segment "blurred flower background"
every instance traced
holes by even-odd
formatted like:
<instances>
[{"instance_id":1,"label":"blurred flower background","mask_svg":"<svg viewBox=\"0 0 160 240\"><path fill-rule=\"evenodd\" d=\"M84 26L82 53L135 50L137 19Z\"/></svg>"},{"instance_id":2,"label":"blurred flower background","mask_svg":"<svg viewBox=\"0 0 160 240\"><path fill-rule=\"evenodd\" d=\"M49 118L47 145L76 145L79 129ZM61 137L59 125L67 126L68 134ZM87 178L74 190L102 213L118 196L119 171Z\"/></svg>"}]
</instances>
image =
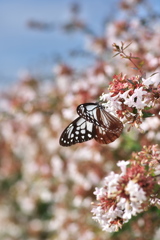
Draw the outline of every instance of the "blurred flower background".
<instances>
[{"instance_id":1,"label":"blurred flower background","mask_svg":"<svg viewBox=\"0 0 160 240\"><path fill-rule=\"evenodd\" d=\"M134 128L129 131L125 128L120 138L108 145L101 145L93 140L66 148L59 146L59 138L63 130L76 116L76 108L80 103L97 101L103 93L107 93L109 84L112 80L113 75L122 73L131 76L139 74L128 61L118 56L113 58L112 44L123 42L132 43L127 50L144 61L135 60L142 66L148 79L153 73L160 71L160 10L159 1L131 0L108 1L102 0L90 1L58 1L54 0L40 1L6 1L0 0L2 36L0 62L0 83L1 87L0 100L0 239L5 240L25 239L30 240L70 240L75 239L96 240L119 239L156 240L160 238L160 209L153 207L133 218L117 233L111 233L103 232L97 223L92 219L91 208L91 202L95 200L94 190L111 170L117 170L116 162L120 160L128 160L133 152L140 151L144 145L152 145L160 142L160 129L159 104L152 110L153 118L145 118L141 126L143 133Z\"/></svg>"}]
</instances>

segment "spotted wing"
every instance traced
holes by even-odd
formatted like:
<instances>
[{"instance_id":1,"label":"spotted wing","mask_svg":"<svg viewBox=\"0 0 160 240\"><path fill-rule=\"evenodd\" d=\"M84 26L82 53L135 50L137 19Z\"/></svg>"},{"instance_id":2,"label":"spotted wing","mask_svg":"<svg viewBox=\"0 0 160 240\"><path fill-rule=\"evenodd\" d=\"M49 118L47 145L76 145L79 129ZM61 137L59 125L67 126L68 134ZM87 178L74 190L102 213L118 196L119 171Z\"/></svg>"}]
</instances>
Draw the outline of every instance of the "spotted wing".
<instances>
[{"instance_id":1,"label":"spotted wing","mask_svg":"<svg viewBox=\"0 0 160 240\"><path fill-rule=\"evenodd\" d=\"M93 138L94 138L95 132L95 130L93 124L94 123L88 122L84 119L80 117L77 117L73 122L69 124L65 130L63 132L61 136L59 141L60 145L65 146L69 146L73 145L77 143L81 143L89 140Z\"/></svg>"},{"instance_id":2,"label":"spotted wing","mask_svg":"<svg viewBox=\"0 0 160 240\"><path fill-rule=\"evenodd\" d=\"M77 112L79 115L80 116L93 124L103 128L106 128L107 131L112 132L116 134L120 135L123 129L123 125L121 121L117 118L112 115L104 109L104 108L101 104L97 103L86 103L79 105L77 108Z\"/></svg>"},{"instance_id":3,"label":"spotted wing","mask_svg":"<svg viewBox=\"0 0 160 240\"><path fill-rule=\"evenodd\" d=\"M97 112L98 104L96 103L86 103L82 104L77 107L77 111L78 115L85 119L87 119L85 120L93 123L99 125L99 122L97 118Z\"/></svg>"}]
</instances>

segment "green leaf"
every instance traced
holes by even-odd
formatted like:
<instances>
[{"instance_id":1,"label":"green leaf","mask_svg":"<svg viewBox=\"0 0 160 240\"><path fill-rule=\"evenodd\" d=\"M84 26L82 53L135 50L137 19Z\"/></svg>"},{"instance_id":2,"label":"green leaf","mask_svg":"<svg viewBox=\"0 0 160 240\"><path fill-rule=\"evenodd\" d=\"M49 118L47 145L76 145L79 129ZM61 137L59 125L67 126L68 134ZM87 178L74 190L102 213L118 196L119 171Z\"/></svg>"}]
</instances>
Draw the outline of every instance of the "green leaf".
<instances>
[{"instance_id":1,"label":"green leaf","mask_svg":"<svg viewBox=\"0 0 160 240\"><path fill-rule=\"evenodd\" d=\"M151 114L153 113L147 112L142 111L143 115L143 118L151 117L155 115Z\"/></svg>"},{"instance_id":2,"label":"green leaf","mask_svg":"<svg viewBox=\"0 0 160 240\"><path fill-rule=\"evenodd\" d=\"M134 81L133 81L129 79L126 80L134 86L135 85Z\"/></svg>"},{"instance_id":3,"label":"green leaf","mask_svg":"<svg viewBox=\"0 0 160 240\"><path fill-rule=\"evenodd\" d=\"M129 58L134 59L141 59L138 57L132 57L132 56Z\"/></svg>"},{"instance_id":4,"label":"green leaf","mask_svg":"<svg viewBox=\"0 0 160 240\"><path fill-rule=\"evenodd\" d=\"M126 46L122 49L124 50L129 47L132 43L133 42L130 43Z\"/></svg>"},{"instance_id":5,"label":"green leaf","mask_svg":"<svg viewBox=\"0 0 160 240\"><path fill-rule=\"evenodd\" d=\"M113 56L114 57L120 54L121 53L118 53Z\"/></svg>"},{"instance_id":6,"label":"green leaf","mask_svg":"<svg viewBox=\"0 0 160 240\"><path fill-rule=\"evenodd\" d=\"M150 78L151 77L159 73L160 72L156 72L152 74L151 74Z\"/></svg>"},{"instance_id":7,"label":"green leaf","mask_svg":"<svg viewBox=\"0 0 160 240\"><path fill-rule=\"evenodd\" d=\"M145 110L149 110L153 107L147 107L147 106L143 109Z\"/></svg>"}]
</instances>

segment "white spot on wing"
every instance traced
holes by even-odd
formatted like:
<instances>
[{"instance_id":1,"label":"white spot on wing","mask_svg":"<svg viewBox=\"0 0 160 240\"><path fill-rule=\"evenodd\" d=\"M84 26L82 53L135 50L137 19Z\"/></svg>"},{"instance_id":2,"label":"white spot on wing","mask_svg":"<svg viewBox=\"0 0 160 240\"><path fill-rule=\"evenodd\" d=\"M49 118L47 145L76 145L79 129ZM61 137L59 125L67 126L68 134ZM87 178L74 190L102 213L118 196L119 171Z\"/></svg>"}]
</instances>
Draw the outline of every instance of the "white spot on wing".
<instances>
[{"instance_id":1,"label":"white spot on wing","mask_svg":"<svg viewBox=\"0 0 160 240\"><path fill-rule=\"evenodd\" d=\"M96 103L95 105L90 105L86 106L86 109L89 111L94 111L92 110L96 107Z\"/></svg>"},{"instance_id":2,"label":"white spot on wing","mask_svg":"<svg viewBox=\"0 0 160 240\"><path fill-rule=\"evenodd\" d=\"M81 134L85 134L86 131L83 129L81 130Z\"/></svg>"},{"instance_id":3,"label":"white spot on wing","mask_svg":"<svg viewBox=\"0 0 160 240\"><path fill-rule=\"evenodd\" d=\"M74 127L72 125L69 129L68 127L68 137L70 138L72 136L70 136Z\"/></svg>"},{"instance_id":4,"label":"white spot on wing","mask_svg":"<svg viewBox=\"0 0 160 240\"><path fill-rule=\"evenodd\" d=\"M77 122L77 126L79 126L85 122L86 121L82 118L80 118Z\"/></svg>"},{"instance_id":5,"label":"white spot on wing","mask_svg":"<svg viewBox=\"0 0 160 240\"><path fill-rule=\"evenodd\" d=\"M93 123L87 122L86 121L87 126L87 130L90 132L92 132L93 128Z\"/></svg>"},{"instance_id":6,"label":"white spot on wing","mask_svg":"<svg viewBox=\"0 0 160 240\"><path fill-rule=\"evenodd\" d=\"M97 113L96 108L93 112L93 116L96 121L98 121L96 111Z\"/></svg>"}]
</instances>

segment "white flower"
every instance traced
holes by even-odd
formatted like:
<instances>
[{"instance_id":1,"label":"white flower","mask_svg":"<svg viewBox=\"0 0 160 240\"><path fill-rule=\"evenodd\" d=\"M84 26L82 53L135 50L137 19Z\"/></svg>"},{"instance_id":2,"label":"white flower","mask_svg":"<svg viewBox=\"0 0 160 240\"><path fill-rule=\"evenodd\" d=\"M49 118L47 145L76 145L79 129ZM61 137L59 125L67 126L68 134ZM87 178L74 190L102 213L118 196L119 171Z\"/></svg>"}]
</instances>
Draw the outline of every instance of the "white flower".
<instances>
[{"instance_id":1,"label":"white flower","mask_svg":"<svg viewBox=\"0 0 160 240\"><path fill-rule=\"evenodd\" d=\"M106 212L99 206L95 208L93 208L91 212L95 215L93 218L94 220L98 221L101 226L103 231L112 232L114 232L118 230L121 226L118 222L114 224L111 224L111 222L115 220L118 217L122 217L123 212L122 210L118 208L114 209L113 206Z\"/></svg>"},{"instance_id":2,"label":"white flower","mask_svg":"<svg viewBox=\"0 0 160 240\"><path fill-rule=\"evenodd\" d=\"M101 226L102 230L109 232L114 232L119 230L125 222L128 222L131 218L133 216L143 211L142 203L146 200L146 194L139 184L131 180L128 183L125 188L122 185L122 190L125 191L124 197L121 196L120 191L118 191L118 187L120 187L120 181L126 173L126 167L130 162L122 160L116 164L121 168L122 172L120 175L112 172L105 178L104 184L102 188L96 188L94 193L97 197L97 200L99 200L99 204L91 210L94 216L93 219L99 222ZM126 198L125 196L126 193Z\"/></svg>"},{"instance_id":3,"label":"white flower","mask_svg":"<svg viewBox=\"0 0 160 240\"><path fill-rule=\"evenodd\" d=\"M123 217L127 222L130 218L131 220L132 214L133 216L132 208L130 204L130 202L125 199L126 201L125 200L125 205L124 209L125 209L123 216Z\"/></svg>"},{"instance_id":4,"label":"white flower","mask_svg":"<svg viewBox=\"0 0 160 240\"><path fill-rule=\"evenodd\" d=\"M102 93L102 95L100 97L100 101L105 101L106 99L106 95L108 94Z\"/></svg>"},{"instance_id":5,"label":"white flower","mask_svg":"<svg viewBox=\"0 0 160 240\"><path fill-rule=\"evenodd\" d=\"M135 89L133 94L131 96L128 94L130 90L128 90L124 93L122 95L121 93L119 97L124 99L125 100L124 103L125 104L129 106L130 107L136 107L138 109L142 109L147 105L149 104L145 102L147 101L144 99L144 95L146 95L146 91L143 90L143 87L141 87L136 89Z\"/></svg>"},{"instance_id":6,"label":"white flower","mask_svg":"<svg viewBox=\"0 0 160 240\"><path fill-rule=\"evenodd\" d=\"M136 214L135 213L139 212L139 209L140 205L139 203L136 209L136 210L135 212L135 207L131 206L133 205L132 202L131 202L125 198L120 198L119 202L117 204L117 208L121 209L122 213L121 219L122 217L125 223L126 222L131 219L132 216Z\"/></svg>"},{"instance_id":7,"label":"white flower","mask_svg":"<svg viewBox=\"0 0 160 240\"><path fill-rule=\"evenodd\" d=\"M120 208L118 207L114 208L113 205L107 212L108 218L110 219L109 222L110 222L117 218L118 217L122 217L123 215L123 210L120 206Z\"/></svg>"},{"instance_id":8,"label":"white flower","mask_svg":"<svg viewBox=\"0 0 160 240\"><path fill-rule=\"evenodd\" d=\"M93 191L94 196L95 194L98 201L101 197L103 197L103 196L106 191L104 191L104 188L97 188L96 186L94 193Z\"/></svg>"},{"instance_id":9,"label":"white flower","mask_svg":"<svg viewBox=\"0 0 160 240\"><path fill-rule=\"evenodd\" d=\"M91 211L93 214L94 215L96 216L92 217L97 220L100 220L98 219L102 214L103 212L104 214L103 208L102 210L101 206L96 206L98 207L94 207Z\"/></svg>"},{"instance_id":10,"label":"white flower","mask_svg":"<svg viewBox=\"0 0 160 240\"><path fill-rule=\"evenodd\" d=\"M155 75L146 79L142 78L142 80L143 84L147 87L149 87L149 85L154 85L155 87L159 86L157 85L160 84L160 78L159 74L155 74Z\"/></svg>"},{"instance_id":11,"label":"white flower","mask_svg":"<svg viewBox=\"0 0 160 240\"><path fill-rule=\"evenodd\" d=\"M130 198L131 201L134 202L139 201L141 203L146 200L146 196L145 196L146 194L145 193L138 183L133 182L135 181L130 180L127 185L125 189L128 194L129 194Z\"/></svg>"},{"instance_id":12,"label":"white flower","mask_svg":"<svg viewBox=\"0 0 160 240\"><path fill-rule=\"evenodd\" d=\"M106 110L109 110L113 113L117 111L117 110L121 110L121 104L122 104L119 100L118 102L119 96L119 94L117 94L117 95L113 97L112 96L111 97L112 93L107 93L109 94L102 94L102 96L100 96L100 100L103 101L107 101L107 103L103 104L106 108Z\"/></svg>"},{"instance_id":13,"label":"white flower","mask_svg":"<svg viewBox=\"0 0 160 240\"><path fill-rule=\"evenodd\" d=\"M121 98L127 101L129 95L130 98L129 91L130 93L130 89L124 92L125 93L120 94L120 98Z\"/></svg>"},{"instance_id":14,"label":"white flower","mask_svg":"<svg viewBox=\"0 0 160 240\"><path fill-rule=\"evenodd\" d=\"M120 175L118 174L113 173L115 172L111 172L105 179L105 184L107 187L108 198L109 197L114 197L115 194L116 196L118 182L120 178Z\"/></svg>"},{"instance_id":15,"label":"white flower","mask_svg":"<svg viewBox=\"0 0 160 240\"><path fill-rule=\"evenodd\" d=\"M144 85L148 87L148 86L153 84L154 83L151 77L150 77L146 79L142 78L142 81Z\"/></svg>"},{"instance_id":16,"label":"white flower","mask_svg":"<svg viewBox=\"0 0 160 240\"><path fill-rule=\"evenodd\" d=\"M126 167L129 163L129 161L126 161L122 160L118 162L117 165L119 167L120 167L122 172L121 175L125 175L126 173Z\"/></svg>"}]
</instances>

